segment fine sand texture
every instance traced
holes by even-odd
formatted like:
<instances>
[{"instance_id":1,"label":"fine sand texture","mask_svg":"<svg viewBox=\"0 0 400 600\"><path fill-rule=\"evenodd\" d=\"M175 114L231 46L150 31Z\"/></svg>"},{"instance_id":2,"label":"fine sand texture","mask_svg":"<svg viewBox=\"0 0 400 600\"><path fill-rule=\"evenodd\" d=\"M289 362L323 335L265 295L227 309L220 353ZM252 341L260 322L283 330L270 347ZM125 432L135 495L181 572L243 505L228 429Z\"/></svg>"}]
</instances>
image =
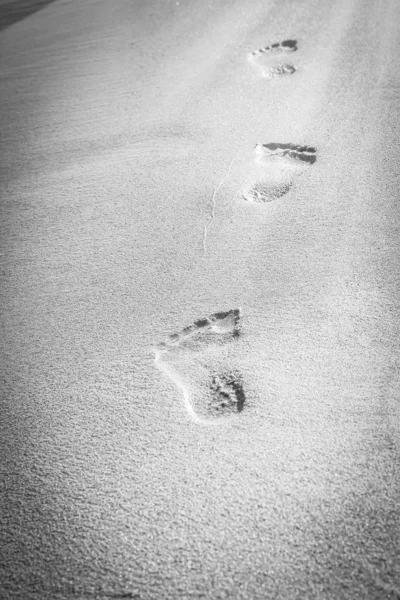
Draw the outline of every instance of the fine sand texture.
<instances>
[{"instance_id":1,"label":"fine sand texture","mask_svg":"<svg viewBox=\"0 0 400 600\"><path fill-rule=\"evenodd\" d=\"M0 1L0 176L1 355L0 458L0 598L7 600L98 600L128 598L139 600L400 600L399 374L400 340L400 77L399 73L400 7L398 0L63 0L35 3Z\"/></svg>"}]
</instances>

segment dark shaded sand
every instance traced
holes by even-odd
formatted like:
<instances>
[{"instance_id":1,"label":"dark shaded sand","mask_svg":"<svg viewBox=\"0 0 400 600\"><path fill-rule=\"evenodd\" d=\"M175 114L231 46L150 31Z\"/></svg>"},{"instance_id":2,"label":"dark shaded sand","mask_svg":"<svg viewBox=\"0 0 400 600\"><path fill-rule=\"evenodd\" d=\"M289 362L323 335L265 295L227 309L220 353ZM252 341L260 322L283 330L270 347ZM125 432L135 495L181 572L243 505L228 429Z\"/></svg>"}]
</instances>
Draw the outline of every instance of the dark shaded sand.
<instances>
[{"instance_id":1,"label":"dark shaded sand","mask_svg":"<svg viewBox=\"0 0 400 600\"><path fill-rule=\"evenodd\" d=\"M55 0L0 0L0 31L29 16L53 2Z\"/></svg>"}]
</instances>

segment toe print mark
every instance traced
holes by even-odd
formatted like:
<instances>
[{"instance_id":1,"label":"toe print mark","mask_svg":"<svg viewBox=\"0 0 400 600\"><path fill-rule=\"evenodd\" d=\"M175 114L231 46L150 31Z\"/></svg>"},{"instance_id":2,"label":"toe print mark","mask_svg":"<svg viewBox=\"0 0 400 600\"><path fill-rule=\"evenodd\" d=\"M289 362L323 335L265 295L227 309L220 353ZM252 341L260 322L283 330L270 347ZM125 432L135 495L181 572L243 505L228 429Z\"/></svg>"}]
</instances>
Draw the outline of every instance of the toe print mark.
<instances>
[{"instance_id":1,"label":"toe print mark","mask_svg":"<svg viewBox=\"0 0 400 600\"><path fill-rule=\"evenodd\" d=\"M264 47L249 53L249 58L253 57L257 57L263 54L290 53L297 50L297 40L285 40L285 41L272 44L272 45Z\"/></svg>"}]
</instances>

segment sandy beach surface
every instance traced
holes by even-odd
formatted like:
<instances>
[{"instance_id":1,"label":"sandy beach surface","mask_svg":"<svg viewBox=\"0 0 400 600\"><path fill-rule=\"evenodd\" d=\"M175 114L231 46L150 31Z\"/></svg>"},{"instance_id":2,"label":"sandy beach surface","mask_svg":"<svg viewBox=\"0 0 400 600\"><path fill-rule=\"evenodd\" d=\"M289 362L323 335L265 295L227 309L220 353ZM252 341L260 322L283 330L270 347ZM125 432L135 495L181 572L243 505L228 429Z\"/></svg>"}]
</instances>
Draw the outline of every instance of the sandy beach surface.
<instances>
[{"instance_id":1,"label":"sandy beach surface","mask_svg":"<svg viewBox=\"0 0 400 600\"><path fill-rule=\"evenodd\" d=\"M218 599L251 600L395 600L400 598L399 374L400 328L400 78L399 74L400 4L395 0L84 0L55 0L28 9L25 3L0 2L1 194L1 451L0 598L38 600L130 598L138 600ZM289 39L296 47L278 45Z\"/></svg>"}]
</instances>

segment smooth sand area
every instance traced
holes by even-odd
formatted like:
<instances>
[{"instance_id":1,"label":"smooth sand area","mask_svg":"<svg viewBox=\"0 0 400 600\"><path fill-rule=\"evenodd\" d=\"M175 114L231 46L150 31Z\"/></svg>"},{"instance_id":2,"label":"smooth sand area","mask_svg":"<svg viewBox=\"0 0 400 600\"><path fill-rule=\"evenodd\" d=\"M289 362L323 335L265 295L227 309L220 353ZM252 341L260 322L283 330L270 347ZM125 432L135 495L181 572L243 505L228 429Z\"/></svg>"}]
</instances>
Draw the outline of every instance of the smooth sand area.
<instances>
[{"instance_id":1,"label":"smooth sand area","mask_svg":"<svg viewBox=\"0 0 400 600\"><path fill-rule=\"evenodd\" d=\"M129 598L140 600L220 599L249 600L399 600L400 594L399 504L400 152L399 2L395 0L209 0L57 0L0 31L1 165L1 235L2 389L0 428L2 517L1 521L0 598L42 600ZM249 54L285 40L296 40L296 51L261 53L249 61ZM255 144L294 145L266 148L255 167ZM253 174L262 181L245 201L243 186L252 191ZM310 161L304 147L314 147L316 160ZM196 418L204 397L206 418ZM268 202L252 201L261 189ZM240 307L240 334L234 323ZM158 363L162 347L165 369Z\"/></svg>"}]
</instances>

